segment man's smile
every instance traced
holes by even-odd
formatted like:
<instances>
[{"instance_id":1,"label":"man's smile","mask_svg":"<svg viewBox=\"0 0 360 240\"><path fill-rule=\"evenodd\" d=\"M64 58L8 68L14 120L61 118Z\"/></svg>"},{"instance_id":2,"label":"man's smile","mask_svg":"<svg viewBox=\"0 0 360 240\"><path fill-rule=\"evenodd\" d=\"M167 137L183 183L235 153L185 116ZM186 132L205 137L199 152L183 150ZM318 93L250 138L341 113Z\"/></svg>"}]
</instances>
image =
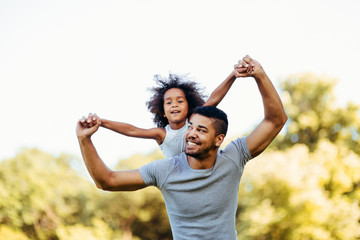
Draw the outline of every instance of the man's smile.
<instances>
[{"instance_id":1,"label":"man's smile","mask_svg":"<svg viewBox=\"0 0 360 240\"><path fill-rule=\"evenodd\" d=\"M200 145L200 142L192 140L187 140L187 145L191 146L195 146Z\"/></svg>"}]
</instances>

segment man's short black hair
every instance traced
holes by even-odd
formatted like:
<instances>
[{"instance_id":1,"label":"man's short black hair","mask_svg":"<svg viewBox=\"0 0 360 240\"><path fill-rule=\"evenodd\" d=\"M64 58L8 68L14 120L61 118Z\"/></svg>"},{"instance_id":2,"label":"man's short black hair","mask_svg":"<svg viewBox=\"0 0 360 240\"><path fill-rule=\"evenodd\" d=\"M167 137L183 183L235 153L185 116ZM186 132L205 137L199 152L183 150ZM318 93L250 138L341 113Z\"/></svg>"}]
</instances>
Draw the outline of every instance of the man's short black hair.
<instances>
[{"instance_id":1,"label":"man's short black hair","mask_svg":"<svg viewBox=\"0 0 360 240\"><path fill-rule=\"evenodd\" d=\"M199 114L206 117L213 119L213 125L215 130L215 134L217 135L222 134L226 135L228 127L228 120L227 116L225 112L216 107L210 106L199 106L194 109L193 114Z\"/></svg>"}]
</instances>

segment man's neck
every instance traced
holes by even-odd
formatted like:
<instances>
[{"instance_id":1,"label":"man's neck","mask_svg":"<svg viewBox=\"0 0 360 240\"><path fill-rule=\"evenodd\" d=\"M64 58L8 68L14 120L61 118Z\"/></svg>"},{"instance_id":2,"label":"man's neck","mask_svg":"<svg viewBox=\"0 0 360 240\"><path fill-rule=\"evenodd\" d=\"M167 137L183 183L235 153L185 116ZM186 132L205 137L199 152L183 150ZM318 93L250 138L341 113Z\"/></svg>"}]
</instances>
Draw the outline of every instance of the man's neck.
<instances>
[{"instance_id":1,"label":"man's neck","mask_svg":"<svg viewBox=\"0 0 360 240\"><path fill-rule=\"evenodd\" d=\"M187 156L187 160L189 164L189 166L193 169L209 169L213 167L215 163L217 154L217 150L215 153L215 154L209 152L207 156L201 157L197 157Z\"/></svg>"}]
</instances>

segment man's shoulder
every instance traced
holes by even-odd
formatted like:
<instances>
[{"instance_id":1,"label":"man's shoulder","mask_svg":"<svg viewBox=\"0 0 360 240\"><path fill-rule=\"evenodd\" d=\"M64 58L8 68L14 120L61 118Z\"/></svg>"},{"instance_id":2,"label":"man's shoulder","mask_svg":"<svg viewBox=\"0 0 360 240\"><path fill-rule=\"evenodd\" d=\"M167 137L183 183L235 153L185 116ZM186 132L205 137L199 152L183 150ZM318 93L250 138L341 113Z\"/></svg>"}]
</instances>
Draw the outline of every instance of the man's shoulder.
<instances>
[{"instance_id":1,"label":"man's shoulder","mask_svg":"<svg viewBox=\"0 0 360 240\"><path fill-rule=\"evenodd\" d=\"M236 158L239 156L248 160L252 158L247 145L246 136L242 137L239 137L233 140L228 144L226 146L224 149L220 150L218 154L219 154L224 157L231 158Z\"/></svg>"},{"instance_id":2,"label":"man's shoulder","mask_svg":"<svg viewBox=\"0 0 360 240\"><path fill-rule=\"evenodd\" d=\"M226 145L223 149L222 151L226 151L226 149L240 147L245 147L247 148L246 136L242 136L244 137L238 137L232 140L227 144Z\"/></svg>"}]
</instances>

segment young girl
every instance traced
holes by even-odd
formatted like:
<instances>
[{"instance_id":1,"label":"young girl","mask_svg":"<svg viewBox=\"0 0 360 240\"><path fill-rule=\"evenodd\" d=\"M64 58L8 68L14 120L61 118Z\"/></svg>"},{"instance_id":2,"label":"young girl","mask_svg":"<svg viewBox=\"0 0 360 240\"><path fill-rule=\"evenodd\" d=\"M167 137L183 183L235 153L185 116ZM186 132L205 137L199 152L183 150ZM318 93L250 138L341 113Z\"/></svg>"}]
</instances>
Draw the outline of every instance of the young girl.
<instances>
[{"instance_id":1,"label":"young girl","mask_svg":"<svg viewBox=\"0 0 360 240\"><path fill-rule=\"evenodd\" d=\"M208 100L204 102L203 97L196 83L191 81L185 81L181 76L174 74L169 74L169 78L165 79L155 74L155 79L158 86L151 89L154 94L147 103L147 107L154 116L153 120L157 127L149 129L139 128L127 123L113 121L105 119L101 119L101 126L127 136L140 138L153 139L156 141L163 153L166 159L184 151L185 147L185 141L184 136L188 126L188 119L191 115L195 107L203 105L212 106L217 106L224 97L234 82L238 73L251 70L251 66L245 65L243 66L239 63L234 71L213 91ZM83 119L82 124L92 127L92 123ZM95 121L96 114L92 121Z\"/></svg>"}]
</instances>

